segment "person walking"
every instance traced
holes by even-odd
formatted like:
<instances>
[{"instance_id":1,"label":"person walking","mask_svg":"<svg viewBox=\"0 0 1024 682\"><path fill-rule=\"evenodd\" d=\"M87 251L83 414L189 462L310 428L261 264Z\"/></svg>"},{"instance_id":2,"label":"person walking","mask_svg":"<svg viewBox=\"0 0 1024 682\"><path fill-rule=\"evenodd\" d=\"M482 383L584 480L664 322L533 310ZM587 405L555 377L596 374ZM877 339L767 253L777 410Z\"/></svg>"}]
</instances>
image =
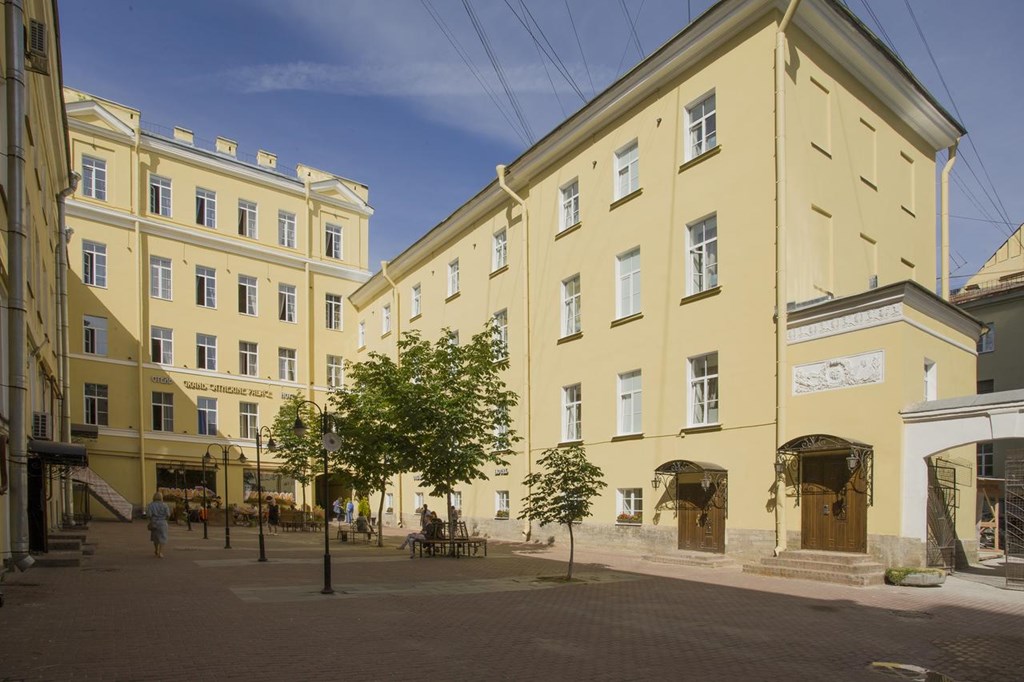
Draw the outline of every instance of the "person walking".
<instances>
[{"instance_id":1,"label":"person walking","mask_svg":"<svg viewBox=\"0 0 1024 682\"><path fill-rule=\"evenodd\" d=\"M333 503L333 515L340 525L342 521L342 504L340 496Z\"/></svg>"},{"instance_id":2,"label":"person walking","mask_svg":"<svg viewBox=\"0 0 1024 682\"><path fill-rule=\"evenodd\" d=\"M425 503L422 507L420 515L420 525L421 529L425 528L430 522L431 518L431 512Z\"/></svg>"},{"instance_id":3,"label":"person walking","mask_svg":"<svg viewBox=\"0 0 1024 682\"><path fill-rule=\"evenodd\" d=\"M354 512L355 510L355 506L354 502L350 499L346 506L346 522L350 524L353 523Z\"/></svg>"},{"instance_id":4,"label":"person walking","mask_svg":"<svg viewBox=\"0 0 1024 682\"><path fill-rule=\"evenodd\" d=\"M268 526L269 524L271 534L277 534L280 521L280 509L275 498L271 496L267 496L268 512Z\"/></svg>"},{"instance_id":5,"label":"person walking","mask_svg":"<svg viewBox=\"0 0 1024 682\"><path fill-rule=\"evenodd\" d=\"M152 500L147 507L146 512L149 519L147 527L150 532L150 539L154 546L154 557L163 558L163 548L168 540L168 520L170 516L170 509L164 501L162 493L158 491L153 494Z\"/></svg>"}]
</instances>

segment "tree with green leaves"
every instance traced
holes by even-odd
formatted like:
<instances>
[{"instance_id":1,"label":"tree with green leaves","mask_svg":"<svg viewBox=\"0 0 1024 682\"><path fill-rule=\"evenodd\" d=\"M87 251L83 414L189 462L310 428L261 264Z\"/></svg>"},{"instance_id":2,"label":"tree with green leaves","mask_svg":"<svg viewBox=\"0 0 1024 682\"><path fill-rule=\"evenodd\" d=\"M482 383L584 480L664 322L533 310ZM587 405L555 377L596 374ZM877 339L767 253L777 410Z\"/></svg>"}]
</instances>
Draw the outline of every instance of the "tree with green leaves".
<instances>
[{"instance_id":1,"label":"tree with green leaves","mask_svg":"<svg viewBox=\"0 0 1024 682\"><path fill-rule=\"evenodd\" d=\"M524 507L518 518L537 521L544 525L553 523L566 525L569 531L570 547L567 580L572 580L574 553L573 524L578 523L590 515L591 501L605 486L602 470L587 459L584 447L580 444L565 447L546 449L537 463L539 470L531 474L523 482L530 492L523 499Z\"/></svg>"},{"instance_id":2,"label":"tree with green leaves","mask_svg":"<svg viewBox=\"0 0 1024 682\"><path fill-rule=\"evenodd\" d=\"M299 407L304 399L301 394L290 395L282 404L271 427L276 447L274 454L281 462L280 473L296 480L303 487L303 510L306 504L305 489L323 467L323 459L319 423L319 415L311 404L306 404ZM297 413L308 427L307 432L301 438L294 433L293 427Z\"/></svg>"}]
</instances>

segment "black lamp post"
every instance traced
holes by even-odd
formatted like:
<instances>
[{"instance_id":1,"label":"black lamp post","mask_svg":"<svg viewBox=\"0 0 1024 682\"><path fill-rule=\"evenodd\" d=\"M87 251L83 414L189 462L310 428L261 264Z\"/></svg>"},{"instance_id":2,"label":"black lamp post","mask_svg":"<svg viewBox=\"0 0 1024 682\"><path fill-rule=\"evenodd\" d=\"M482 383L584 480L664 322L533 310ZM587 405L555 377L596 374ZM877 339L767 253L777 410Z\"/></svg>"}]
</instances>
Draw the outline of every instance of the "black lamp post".
<instances>
[{"instance_id":1,"label":"black lamp post","mask_svg":"<svg viewBox=\"0 0 1024 682\"><path fill-rule=\"evenodd\" d=\"M262 513L262 501L263 497L261 467L262 434L265 429L268 434L273 434L268 426L263 426L258 429L256 434L257 472L257 487L259 536L259 556L258 561L262 562L266 562L265 546ZM267 447L272 453L276 448L276 444L272 435L270 435L267 443Z\"/></svg>"},{"instance_id":2,"label":"black lamp post","mask_svg":"<svg viewBox=\"0 0 1024 682\"><path fill-rule=\"evenodd\" d=\"M208 511L209 511L206 492L207 488L206 465L208 461L212 460L212 457L209 452L209 448L202 458L202 475L203 497L203 506L202 513L203 529L204 533L203 538L204 540L208 539Z\"/></svg>"},{"instance_id":3,"label":"black lamp post","mask_svg":"<svg viewBox=\"0 0 1024 682\"><path fill-rule=\"evenodd\" d=\"M228 453L232 447L238 448L240 453L238 461L243 464L246 460L241 447L235 444L230 444L226 447L218 443L211 443L207 449L207 456L209 456L210 448L217 446L221 450L225 471L225 483L223 499L223 504L225 515L225 549L231 549L230 540L230 517L228 501Z\"/></svg>"},{"instance_id":4,"label":"black lamp post","mask_svg":"<svg viewBox=\"0 0 1024 682\"><path fill-rule=\"evenodd\" d=\"M186 518L187 528L188 532L192 530L190 517L190 513L187 490L187 470L184 463L179 463L180 471L182 475L182 490L184 501L184 510Z\"/></svg>"},{"instance_id":5,"label":"black lamp post","mask_svg":"<svg viewBox=\"0 0 1024 682\"><path fill-rule=\"evenodd\" d=\"M327 507L329 496L329 453L339 450L340 440L337 434L327 430L327 414L316 402L309 400L305 400L296 405L296 416L293 429L294 434L300 439L304 437L307 430L300 416L301 407L306 404L314 405L320 415L320 422L321 444L323 448L324 460L323 500L325 513L324 534L325 549L324 556L324 585L321 594L330 594L334 592L331 582L331 568L329 546L330 525L327 520Z\"/></svg>"}]
</instances>

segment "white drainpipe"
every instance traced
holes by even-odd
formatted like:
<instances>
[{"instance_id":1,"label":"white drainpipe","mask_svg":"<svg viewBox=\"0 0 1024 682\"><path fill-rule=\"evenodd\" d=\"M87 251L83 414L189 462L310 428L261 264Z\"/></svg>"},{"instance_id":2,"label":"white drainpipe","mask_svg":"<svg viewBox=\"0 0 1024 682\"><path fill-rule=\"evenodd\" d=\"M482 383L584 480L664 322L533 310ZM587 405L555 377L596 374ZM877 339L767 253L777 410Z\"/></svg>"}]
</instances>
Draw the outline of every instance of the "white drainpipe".
<instances>
[{"instance_id":1,"label":"white drainpipe","mask_svg":"<svg viewBox=\"0 0 1024 682\"><path fill-rule=\"evenodd\" d=\"M949 177L955 163L959 138L948 149L948 158L941 175L941 299L948 301L950 297L950 259L949 252L950 248L949 229Z\"/></svg>"},{"instance_id":2,"label":"white drainpipe","mask_svg":"<svg viewBox=\"0 0 1024 682\"><path fill-rule=\"evenodd\" d=\"M58 293L57 305L58 323L58 332L60 360L58 367L61 390L60 413L60 442L71 443L69 347L68 294L67 274L68 262L67 256L68 238L65 201L76 189L81 176L77 172L71 172L69 179L69 186L58 194L58 242L56 258ZM73 491L70 474L63 477L63 497L64 517L73 521Z\"/></svg>"},{"instance_id":3,"label":"white drainpipe","mask_svg":"<svg viewBox=\"0 0 1024 682\"><path fill-rule=\"evenodd\" d=\"M396 362L400 367L401 361L399 342L401 338L401 319L400 296L396 284L390 277L387 271L388 261L382 259L381 264L381 273L384 279L388 282L392 289L392 298L395 304L395 313L392 319L395 327L396 353ZM404 527L403 512L403 479L402 474L398 474L398 479L397 524L399 528Z\"/></svg>"}]
</instances>

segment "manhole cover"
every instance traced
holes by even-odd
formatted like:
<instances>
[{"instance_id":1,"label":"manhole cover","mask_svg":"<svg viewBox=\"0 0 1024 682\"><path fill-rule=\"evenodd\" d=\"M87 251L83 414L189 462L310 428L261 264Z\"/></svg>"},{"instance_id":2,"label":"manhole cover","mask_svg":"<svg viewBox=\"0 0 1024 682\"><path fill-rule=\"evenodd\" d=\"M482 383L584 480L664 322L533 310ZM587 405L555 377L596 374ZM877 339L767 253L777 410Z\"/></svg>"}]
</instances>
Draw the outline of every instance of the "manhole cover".
<instances>
[{"instance_id":1,"label":"manhole cover","mask_svg":"<svg viewBox=\"0 0 1024 682\"><path fill-rule=\"evenodd\" d=\"M956 682L952 678L938 672L922 667L914 665L890 662L872 662L869 666L869 670L886 674L901 679L910 680L914 682Z\"/></svg>"},{"instance_id":2,"label":"manhole cover","mask_svg":"<svg viewBox=\"0 0 1024 682\"><path fill-rule=\"evenodd\" d=\"M902 610L890 610L889 613L897 617L907 619L913 619L926 620L934 618L932 614L925 612Z\"/></svg>"}]
</instances>

